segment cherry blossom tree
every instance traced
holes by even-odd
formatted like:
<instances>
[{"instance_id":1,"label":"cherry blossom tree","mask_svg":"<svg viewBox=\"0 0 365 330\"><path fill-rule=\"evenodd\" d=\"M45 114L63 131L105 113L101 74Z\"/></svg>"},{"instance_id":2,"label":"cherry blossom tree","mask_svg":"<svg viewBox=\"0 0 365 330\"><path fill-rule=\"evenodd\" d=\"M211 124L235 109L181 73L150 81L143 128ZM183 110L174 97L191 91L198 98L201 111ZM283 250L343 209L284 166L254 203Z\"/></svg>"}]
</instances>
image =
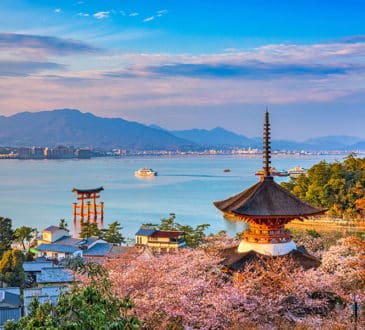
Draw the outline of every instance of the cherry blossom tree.
<instances>
[{"instance_id":1,"label":"cherry blossom tree","mask_svg":"<svg viewBox=\"0 0 365 330\"><path fill-rule=\"evenodd\" d=\"M217 238L220 242L219 247L231 245L235 242L222 233L219 238L210 237L201 249L183 250L178 253L161 255L154 257L150 254L143 254L128 253L108 262L105 266L109 273L113 286L115 295L119 297L130 296L135 305L136 316L142 321L143 329L232 329L255 328L295 328L346 328L353 327L352 311L349 307L352 301L352 294L357 293L359 304L365 304L364 275L364 241L354 238L341 239L337 244L322 252L323 262L319 268L305 271L299 267L288 257L281 257L270 259L260 259L247 265L241 272L231 275L222 271L221 258L214 243ZM360 318L358 322L364 322L364 318Z\"/></svg>"}]
</instances>

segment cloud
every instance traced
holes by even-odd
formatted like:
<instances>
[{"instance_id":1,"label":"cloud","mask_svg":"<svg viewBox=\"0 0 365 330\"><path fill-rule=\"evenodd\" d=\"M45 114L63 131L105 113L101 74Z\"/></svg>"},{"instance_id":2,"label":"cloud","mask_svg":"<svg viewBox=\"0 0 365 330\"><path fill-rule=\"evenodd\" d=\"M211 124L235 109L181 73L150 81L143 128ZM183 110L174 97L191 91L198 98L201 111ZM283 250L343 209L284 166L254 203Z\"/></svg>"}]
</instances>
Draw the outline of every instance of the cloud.
<instances>
[{"instance_id":1,"label":"cloud","mask_svg":"<svg viewBox=\"0 0 365 330\"><path fill-rule=\"evenodd\" d=\"M285 77L301 77L305 76L316 77L322 77L330 75L342 75L353 71L358 72L364 72L365 67L362 65L332 64L315 64L275 63L249 62L238 65L233 65L228 63L206 64L190 64L182 63L148 67L146 69L147 72L164 76L181 76L194 78L227 79L233 78L254 79L265 79Z\"/></svg>"},{"instance_id":2,"label":"cloud","mask_svg":"<svg viewBox=\"0 0 365 330\"><path fill-rule=\"evenodd\" d=\"M99 11L101 12L97 12L92 15L95 17L95 18L100 20L101 19L109 18L110 14L110 12L108 11Z\"/></svg>"},{"instance_id":3,"label":"cloud","mask_svg":"<svg viewBox=\"0 0 365 330\"><path fill-rule=\"evenodd\" d=\"M365 52L365 43L350 43L337 41L330 43L302 45L290 44L270 44L248 49L228 49L218 53L208 54L130 53L116 50L100 53L80 59L76 56L64 58L67 63L67 68L54 64L41 64L36 61L20 63L4 62L0 65L0 74L7 77L0 80L0 108L14 112L24 110L25 106L32 109L72 107L83 109L104 116L116 115L132 120L151 122L164 121L164 126L170 127L174 124L185 125L193 118L197 120L194 125L201 127L208 122L215 126L219 125L218 121L230 121L234 124L246 122L241 110L249 108L262 109L268 104L275 109L294 109L302 104L306 104L302 111L310 111L312 105L317 103L317 108L330 113L335 106L341 107L345 113L348 105L362 109L365 86L365 64L362 57ZM119 31L120 35L112 35L111 38L126 38L126 31ZM151 29L145 29L131 32L144 35ZM0 36L0 47L7 50L7 45ZM286 117L295 118L288 110ZM362 128L362 122L357 119L357 125ZM56 46L52 54L58 54ZM230 113L233 108L237 110L235 114ZM82 60L82 69L78 66Z\"/></svg>"},{"instance_id":4,"label":"cloud","mask_svg":"<svg viewBox=\"0 0 365 330\"><path fill-rule=\"evenodd\" d=\"M87 13L83 13L81 12L76 15L78 16L84 17L88 17L91 15Z\"/></svg>"},{"instance_id":5,"label":"cloud","mask_svg":"<svg viewBox=\"0 0 365 330\"><path fill-rule=\"evenodd\" d=\"M0 77L25 77L33 74L51 70L65 70L65 66L56 63L48 62L21 61L12 61L0 60Z\"/></svg>"},{"instance_id":6,"label":"cloud","mask_svg":"<svg viewBox=\"0 0 365 330\"><path fill-rule=\"evenodd\" d=\"M139 13L135 12L129 14L130 17L134 17L139 16Z\"/></svg>"},{"instance_id":7,"label":"cloud","mask_svg":"<svg viewBox=\"0 0 365 330\"><path fill-rule=\"evenodd\" d=\"M364 43L365 41L365 35L356 35L354 36L345 37L338 40L341 42L350 43Z\"/></svg>"},{"instance_id":8,"label":"cloud","mask_svg":"<svg viewBox=\"0 0 365 330\"><path fill-rule=\"evenodd\" d=\"M13 49L24 49L41 51L47 54L60 55L65 55L81 53L95 53L101 50L80 41L75 40L71 39L64 39L55 37L47 36L32 35L9 33L0 33L0 49L5 50L10 48Z\"/></svg>"},{"instance_id":9,"label":"cloud","mask_svg":"<svg viewBox=\"0 0 365 330\"><path fill-rule=\"evenodd\" d=\"M154 16L150 16L150 17L144 19L143 22L148 22L154 20L155 17Z\"/></svg>"},{"instance_id":10,"label":"cloud","mask_svg":"<svg viewBox=\"0 0 365 330\"><path fill-rule=\"evenodd\" d=\"M63 13L62 12L61 8L57 8L53 11L57 14Z\"/></svg>"},{"instance_id":11,"label":"cloud","mask_svg":"<svg viewBox=\"0 0 365 330\"><path fill-rule=\"evenodd\" d=\"M164 10L166 9L157 11L157 16L160 17L168 13L168 10Z\"/></svg>"}]
</instances>

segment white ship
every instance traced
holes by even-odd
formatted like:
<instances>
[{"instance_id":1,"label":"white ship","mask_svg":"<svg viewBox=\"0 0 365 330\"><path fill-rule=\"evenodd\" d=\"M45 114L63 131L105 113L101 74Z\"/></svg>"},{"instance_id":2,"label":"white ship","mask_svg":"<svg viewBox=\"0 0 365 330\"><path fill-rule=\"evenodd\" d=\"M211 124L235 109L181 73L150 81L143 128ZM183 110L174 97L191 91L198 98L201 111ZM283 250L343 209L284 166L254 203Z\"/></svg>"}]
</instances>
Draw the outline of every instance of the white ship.
<instances>
[{"instance_id":1,"label":"white ship","mask_svg":"<svg viewBox=\"0 0 365 330\"><path fill-rule=\"evenodd\" d=\"M295 166L295 167L288 170L288 172L291 178L292 177L296 178L298 177L302 174L306 174L307 170L300 166Z\"/></svg>"},{"instance_id":2,"label":"white ship","mask_svg":"<svg viewBox=\"0 0 365 330\"><path fill-rule=\"evenodd\" d=\"M136 170L134 173L135 176L140 177L153 177L157 175L157 174L158 173L150 168L143 168Z\"/></svg>"}]
</instances>

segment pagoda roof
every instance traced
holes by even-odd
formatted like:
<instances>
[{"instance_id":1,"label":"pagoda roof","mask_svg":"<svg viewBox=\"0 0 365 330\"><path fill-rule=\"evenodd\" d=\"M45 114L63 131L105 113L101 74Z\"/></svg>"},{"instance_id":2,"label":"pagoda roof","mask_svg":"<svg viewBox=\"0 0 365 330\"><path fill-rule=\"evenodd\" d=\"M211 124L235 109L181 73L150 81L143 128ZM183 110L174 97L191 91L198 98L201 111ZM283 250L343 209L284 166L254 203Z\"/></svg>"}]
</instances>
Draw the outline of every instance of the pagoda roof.
<instances>
[{"instance_id":1,"label":"pagoda roof","mask_svg":"<svg viewBox=\"0 0 365 330\"><path fill-rule=\"evenodd\" d=\"M247 264L257 262L264 262L269 259L272 258L280 259L285 258L293 260L296 266L300 266L305 269L316 268L321 265L321 261L317 258L300 249L300 248L293 250L287 254L282 256L271 256L263 255L257 252L252 250L244 253L239 253L237 250L237 246L232 246L234 247L227 248L220 251L220 256L223 258L222 265L233 272L242 271L244 270Z\"/></svg>"},{"instance_id":2,"label":"pagoda roof","mask_svg":"<svg viewBox=\"0 0 365 330\"><path fill-rule=\"evenodd\" d=\"M314 207L301 200L275 182L271 176L265 176L261 181L240 193L221 201L217 201L213 203L223 213L241 216L244 218L265 218L274 217L297 218L305 217L323 213L325 211Z\"/></svg>"},{"instance_id":3,"label":"pagoda roof","mask_svg":"<svg viewBox=\"0 0 365 330\"><path fill-rule=\"evenodd\" d=\"M102 186L97 188L91 189L81 189L73 188L72 192L79 193L97 193L104 190L104 189Z\"/></svg>"}]
</instances>

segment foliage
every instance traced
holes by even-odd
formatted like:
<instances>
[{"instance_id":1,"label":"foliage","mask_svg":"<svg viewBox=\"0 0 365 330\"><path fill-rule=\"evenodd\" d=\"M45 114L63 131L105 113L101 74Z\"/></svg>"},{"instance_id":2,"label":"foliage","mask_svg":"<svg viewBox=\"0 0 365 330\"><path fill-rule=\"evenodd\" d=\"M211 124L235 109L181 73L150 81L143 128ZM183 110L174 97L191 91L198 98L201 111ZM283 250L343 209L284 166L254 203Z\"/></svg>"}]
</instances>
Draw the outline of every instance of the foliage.
<instances>
[{"instance_id":1,"label":"foliage","mask_svg":"<svg viewBox=\"0 0 365 330\"><path fill-rule=\"evenodd\" d=\"M26 249L25 243L27 242L29 247L30 242L34 236L34 233L35 229L25 226L21 226L15 230L14 236L15 238L14 240L17 242L22 244L23 248L23 250L27 250Z\"/></svg>"},{"instance_id":2,"label":"foliage","mask_svg":"<svg viewBox=\"0 0 365 330\"><path fill-rule=\"evenodd\" d=\"M353 328L352 313L348 307L352 302L352 292L357 293L360 306L365 304L365 293L363 284L365 268L363 254L365 241L351 237L334 244L328 251L322 250L324 264L319 268L305 271L297 267L289 257L281 257L253 262L246 267L241 273L231 276L222 271L220 256L211 249L182 250L178 253L161 255L157 257L139 258L131 254L124 254L120 258L108 261L105 265L113 282L115 295L120 297L129 296L133 299L137 317L142 320L144 329L323 329L344 329ZM365 319L360 319L359 328L365 325ZM224 240L224 233L219 233L219 239ZM214 236L207 237L214 242ZM227 245L232 244L228 238ZM316 239L322 239L324 235Z\"/></svg>"},{"instance_id":3,"label":"foliage","mask_svg":"<svg viewBox=\"0 0 365 330\"><path fill-rule=\"evenodd\" d=\"M0 271L1 281L5 282L9 286L19 287L24 284L25 276L23 268L24 256L21 251L17 250L9 250L4 253L0 262Z\"/></svg>"},{"instance_id":4,"label":"foliage","mask_svg":"<svg viewBox=\"0 0 365 330\"><path fill-rule=\"evenodd\" d=\"M283 186L299 197L320 208L328 209L329 214L337 216L345 216L352 217L365 215L365 204L364 200L365 186L365 158L357 158L354 154L350 154L343 162L339 162L329 163L322 161L308 169L307 175L300 175L297 179L293 178L287 183L282 183Z\"/></svg>"},{"instance_id":5,"label":"foliage","mask_svg":"<svg viewBox=\"0 0 365 330\"><path fill-rule=\"evenodd\" d=\"M61 229L68 230L68 225L65 219L61 218L63 219L60 219L58 227Z\"/></svg>"},{"instance_id":6,"label":"foliage","mask_svg":"<svg viewBox=\"0 0 365 330\"><path fill-rule=\"evenodd\" d=\"M102 238L108 242L118 244L125 243L125 238L122 236L121 231L123 229L118 221L115 221L110 224L109 224L107 229L102 229L101 232L102 236L100 237Z\"/></svg>"},{"instance_id":7,"label":"foliage","mask_svg":"<svg viewBox=\"0 0 365 330\"><path fill-rule=\"evenodd\" d=\"M132 311L133 305L129 297L119 298L114 296L111 290L111 284L106 272L101 265L89 263L84 263L81 258L76 260L68 260L68 265L78 273L87 275L90 280L88 284L81 286L76 283L72 286L69 292L62 292L56 305L49 303L40 304L37 299L33 300L30 306L30 313L18 322L8 322L5 326L5 330L30 329L91 329L140 329L140 321L133 315Z\"/></svg>"},{"instance_id":8,"label":"foliage","mask_svg":"<svg viewBox=\"0 0 365 330\"><path fill-rule=\"evenodd\" d=\"M12 229L12 220L8 218L0 217L0 259L5 251L10 249L12 241L13 241L14 237L14 233Z\"/></svg>"},{"instance_id":9,"label":"foliage","mask_svg":"<svg viewBox=\"0 0 365 330\"><path fill-rule=\"evenodd\" d=\"M207 224L203 224L199 225L194 228L188 225L182 225L176 222L176 217L175 213L170 213L170 217L161 219L159 225L148 224L144 224L145 226L156 227L160 230L183 231L185 234L186 245L193 248L197 247L203 243L206 236L204 231L211 225Z\"/></svg>"},{"instance_id":10,"label":"foliage","mask_svg":"<svg viewBox=\"0 0 365 330\"><path fill-rule=\"evenodd\" d=\"M314 238L318 238L321 237L320 233L314 229L307 229L306 231L308 235Z\"/></svg>"},{"instance_id":11,"label":"foliage","mask_svg":"<svg viewBox=\"0 0 365 330\"><path fill-rule=\"evenodd\" d=\"M98 228L97 223L86 222L82 222L81 225L81 230L79 236L82 238L86 239L90 237L101 237L102 235L102 233L100 229Z\"/></svg>"}]
</instances>

